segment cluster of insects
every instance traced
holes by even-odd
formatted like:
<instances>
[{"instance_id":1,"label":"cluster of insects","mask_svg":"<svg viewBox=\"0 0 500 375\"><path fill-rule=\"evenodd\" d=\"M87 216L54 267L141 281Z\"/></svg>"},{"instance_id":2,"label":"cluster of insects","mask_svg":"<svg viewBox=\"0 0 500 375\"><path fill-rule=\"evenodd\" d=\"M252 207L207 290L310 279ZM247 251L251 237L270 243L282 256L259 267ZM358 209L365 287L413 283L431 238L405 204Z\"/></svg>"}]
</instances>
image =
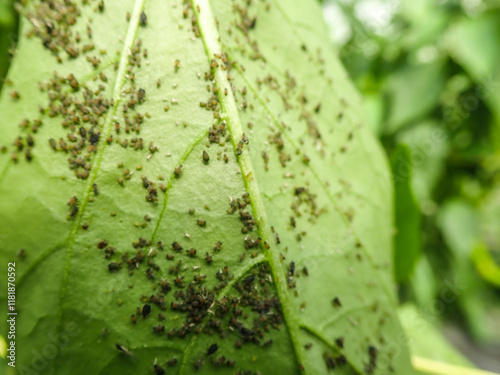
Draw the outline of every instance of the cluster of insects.
<instances>
[{"instance_id":1,"label":"cluster of insects","mask_svg":"<svg viewBox=\"0 0 500 375\"><path fill-rule=\"evenodd\" d=\"M181 339L201 333L211 336L212 343L191 361L195 370L207 365L234 367L236 360L224 356L224 346L212 340L234 338L234 348L240 349L246 345L273 346L270 330L279 330L284 323L281 304L274 288L273 271L267 263L260 264L234 279L238 271L220 263L229 252L235 252L224 239L224 249L221 239L207 249L190 243L187 232L184 240L173 241L163 256L157 257L164 249L163 242L140 237L131 244L133 251L120 251L103 239L97 242L97 248L105 258L109 273L126 272L140 275L153 287L140 297L141 305L129 316L132 327L147 326L148 332L169 339ZM72 60L80 56L96 69L94 83L88 83L72 74L62 77L55 73L49 82L39 85L49 99L48 105L40 108L40 114L52 118L59 117L66 136L48 140L51 149L66 156L70 169L78 179L87 180L90 176L94 158L101 144L114 144L137 151L149 150L148 158L160 150L154 143L139 137L142 125L151 115L138 113L141 104L150 102L150 86L138 84L137 69L147 64L148 54L140 39L135 40L124 60L127 87L121 87L119 104L106 96L108 77L104 71L100 71L101 59L92 41L92 28L88 25L84 36L70 29L80 17L80 9L70 1L47 0L27 16L35 26L29 34L41 38L44 46L54 53L59 62L62 51ZM236 156L245 155L253 131L260 125L257 120L247 123L248 130L237 140L232 139L221 101L233 97L241 112L253 110L251 94L247 96L247 87L238 90L230 73L236 68L241 72L246 71L222 52L214 55L204 76L208 98L199 103L201 108L212 112L215 124L209 126L207 146L233 144ZM322 138L314 117L321 112L321 103L310 104L305 94L290 95L299 85L290 73L286 72L284 82L270 74L256 81L258 86L264 85L281 97L285 110L300 109L300 121L306 124L308 132L319 144ZM259 227L259 223L252 211L250 195L246 192L236 199L230 198L228 214L237 214L245 238L242 244L245 250L252 250L252 259L257 257L257 249L270 249ZM256 41L249 37L259 21L248 12L248 6L234 4L233 11L237 18L226 30L231 35L236 28L248 43L247 58L264 66L266 61ZM294 187L289 228L295 230L300 224L298 218L308 214L311 221L323 212L317 205L316 197L306 185ZM270 157L277 151L279 162L283 168L289 167L292 157L285 146L287 126L283 123L276 126L267 138L267 144L273 146L261 152L265 170L269 169ZM39 142L35 136L43 121L26 119L19 126L25 132L14 140L15 161L22 151L29 162L33 159L33 149ZM285 275L280 277L290 289L295 289L298 275L309 275L307 268L297 269L294 260L283 264ZM138 182L148 192L144 200L154 204L158 202L158 189L166 193L167 186L142 176ZM197 38L201 35L196 16L201 10L194 10L190 0L185 0L182 17L191 20L191 30ZM323 357L328 370L343 366L348 362L343 355L331 355L325 352ZM164 374L177 363L176 357L159 363L155 360L152 367L157 375ZM118 183L123 185L143 166L125 168L122 162ZM208 232L213 224L210 219L189 217L192 224ZM364 370L370 375L376 367L377 349L369 347L369 363ZM79 215L79 199L75 196L68 201L69 219ZM176 179L191 171L187 162L176 166L170 171ZM215 155L204 150L196 157L209 167L214 163ZM190 65L175 58L173 65L173 74L181 75ZM90 179L87 186L95 198L104 186ZM127 347L116 343L116 348L121 355L136 358ZM148 28L148 17L143 10L138 18L140 28ZM230 85L220 87L218 80L219 69L223 71ZM106 12L103 0L96 2L96 12ZM110 119L105 119L116 106L120 114ZM343 350L344 338L334 339L337 347ZM277 246L282 242L278 233L271 229ZM343 305L336 296L331 302L336 309ZM15 100L20 100L21 94L13 90L10 96ZM255 374L259 372L238 369L237 374ZM145 214L143 228L153 219ZM310 158L302 153L303 164L309 164ZM243 263L247 256L243 253L236 259ZM297 230L298 241L306 234ZM160 79L155 82L158 89L163 85ZM103 125L107 122L112 125L105 130ZM307 343L304 349L310 349L313 344ZM227 164L230 160L224 153L224 160ZM87 229L89 224L83 223L82 228ZM168 68L172 72L172 59ZM115 71L120 67L116 62Z\"/></svg>"},{"instance_id":2,"label":"cluster of insects","mask_svg":"<svg viewBox=\"0 0 500 375\"><path fill-rule=\"evenodd\" d=\"M329 354L326 352L323 353L323 358L325 362L327 370L333 370L338 367L342 367L346 365L347 361L346 357L342 354L338 355L333 355Z\"/></svg>"}]
</instances>

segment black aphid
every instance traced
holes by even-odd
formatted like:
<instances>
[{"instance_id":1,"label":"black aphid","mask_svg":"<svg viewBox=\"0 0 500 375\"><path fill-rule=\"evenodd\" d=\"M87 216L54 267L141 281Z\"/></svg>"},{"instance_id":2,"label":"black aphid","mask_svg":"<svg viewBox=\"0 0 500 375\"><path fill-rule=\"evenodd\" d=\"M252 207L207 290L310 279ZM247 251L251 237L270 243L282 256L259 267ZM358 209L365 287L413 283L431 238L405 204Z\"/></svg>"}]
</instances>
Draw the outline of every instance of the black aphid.
<instances>
[{"instance_id":1,"label":"black aphid","mask_svg":"<svg viewBox=\"0 0 500 375\"><path fill-rule=\"evenodd\" d=\"M214 354L218 349L218 345L219 344L215 343L213 344L209 347L207 352L207 356Z\"/></svg>"},{"instance_id":2,"label":"black aphid","mask_svg":"<svg viewBox=\"0 0 500 375\"><path fill-rule=\"evenodd\" d=\"M150 314L151 310L151 306L147 304L145 304L142 309L142 314L143 318L145 318Z\"/></svg>"},{"instance_id":3,"label":"black aphid","mask_svg":"<svg viewBox=\"0 0 500 375\"><path fill-rule=\"evenodd\" d=\"M142 26L146 26L147 24L147 16L144 11L143 11L140 16L140 25Z\"/></svg>"}]
</instances>

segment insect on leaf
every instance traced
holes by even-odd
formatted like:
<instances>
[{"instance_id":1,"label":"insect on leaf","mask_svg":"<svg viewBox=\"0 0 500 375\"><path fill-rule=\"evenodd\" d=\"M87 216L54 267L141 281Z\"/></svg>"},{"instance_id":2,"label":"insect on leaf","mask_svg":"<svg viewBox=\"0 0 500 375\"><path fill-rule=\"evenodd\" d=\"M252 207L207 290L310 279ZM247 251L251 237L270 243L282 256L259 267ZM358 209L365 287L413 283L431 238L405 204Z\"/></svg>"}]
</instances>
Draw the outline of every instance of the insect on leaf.
<instances>
[{"instance_id":1,"label":"insect on leaf","mask_svg":"<svg viewBox=\"0 0 500 375\"><path fill-rule=\"evenodd\" d=\"M50 0L29 2L22 10L22 35L0 103L2 129L0 163L0 241L2 262L16 261L17 361L19 373L68 374L193 374L273 373L308 373L369 374L411 374L409 358L395 311L396 300L391 261L392 191L387 160L360 117L360 100L328 42L319 7L311 1L179 1L139 0L74 2Z\"/></svg>"}]
</instances>

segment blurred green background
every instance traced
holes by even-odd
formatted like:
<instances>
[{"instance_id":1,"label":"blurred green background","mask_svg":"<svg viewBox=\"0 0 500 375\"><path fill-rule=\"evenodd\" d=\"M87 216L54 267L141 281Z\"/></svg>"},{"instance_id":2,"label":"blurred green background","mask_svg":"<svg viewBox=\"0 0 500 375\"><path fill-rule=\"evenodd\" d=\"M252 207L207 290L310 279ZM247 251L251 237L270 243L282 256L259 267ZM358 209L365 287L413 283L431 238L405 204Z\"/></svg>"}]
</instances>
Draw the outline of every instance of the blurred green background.
<instances>
[{"instance_id":1,"label":"blurred green background","mask_svg":"<svg viewBox=\"0 0 500 375\"><path fill-rule=\"evenodd\" d=\"M461 365L479 367L500 373L500 36L500 1L470 0L455 1L437 0L400 1L396 0L322 0L322 6L332 42L350 75L363 96L367 122L381 141L389 157L394 174L396 235L394 240L395 276L398 283L401 303L400 316L409 336L413 354ZM12 0L0 0L0 89L17 41L17 19Z\"/></svg>"},{"instance_id":2,"label":"blurred green background","mask_svg":"<svg viewBox=\"0 0 500 375\"><path fill-rule=\"evenodd\" d=\"M424 0L414 1L376 0L360 1L324 0L322 4L330 35L345 66L364 98L367 119L374 132L380 139L391 160L394 176L396 212L395 271L402 307L400 314L409 334L418 337L412 345L415 354L456 363L465 363L458 356L444 348L440 336L423 329L410 317L418 312L430 328L442 333L457 348L479 367L500 372L500 63L500 2L479 0L448 1Z\"/></svg>"}]
</instances>

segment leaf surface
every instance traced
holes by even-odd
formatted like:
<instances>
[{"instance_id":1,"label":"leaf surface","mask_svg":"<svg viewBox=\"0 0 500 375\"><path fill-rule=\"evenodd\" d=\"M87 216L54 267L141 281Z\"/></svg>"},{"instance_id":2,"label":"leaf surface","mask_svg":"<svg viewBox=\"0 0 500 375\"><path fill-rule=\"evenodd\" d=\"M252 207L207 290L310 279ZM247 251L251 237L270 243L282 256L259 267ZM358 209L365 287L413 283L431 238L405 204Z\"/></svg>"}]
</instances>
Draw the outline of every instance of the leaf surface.
<instances>
[{"instance_id":1,"label":"leaf surface","mask_svg":"<svg viewBox=\"0 0 500 375\"><path fill-rule=\"evenodd\" d=\"M392 190L387 160L361 119L358 97L327 40L319 8L309 2L263 1L192 1L126 0L119 2L34 2L23 10L23 34L9 76L13 84L4 86L1 100L3 153L0 157L0 241L2 261L16 259L19 373L70 374L159 373L168 367L168 373L269 373L279 368L279 373L325 373L334 366L336 374L411 373L408 354L395 312L396 299L391 273Z\"/></svg>"}]
</instances>

